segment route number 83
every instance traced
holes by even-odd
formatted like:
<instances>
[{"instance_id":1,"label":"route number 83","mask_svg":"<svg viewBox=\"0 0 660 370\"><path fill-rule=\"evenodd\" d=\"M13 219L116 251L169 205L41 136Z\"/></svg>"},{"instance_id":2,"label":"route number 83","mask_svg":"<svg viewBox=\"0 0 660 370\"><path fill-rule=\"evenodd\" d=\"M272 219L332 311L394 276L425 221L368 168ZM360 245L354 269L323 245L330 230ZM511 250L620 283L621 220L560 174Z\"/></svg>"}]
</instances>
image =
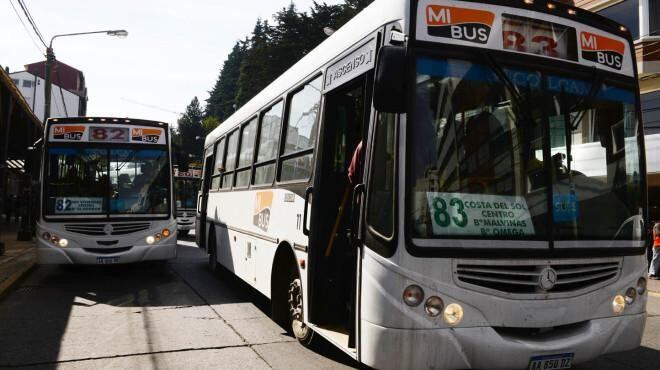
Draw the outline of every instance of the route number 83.
<instances>
[{"instance_id":1,"label":"route number 83","mask_svg":"<svg viewBox=\"0 0 660 370\"><path fill-rule=\"evenodd\" d=\"M468 217L464 209L464 205L463 201L457 198L452 198L449 202L449 206L454 210L455 216L450 215L447 203L443 198L435 198L432 203L432 213L434 221L439 227L449 227L452 221L457 226L462 228L467 226L468 222Z\"/></svg>"}]
</instances>

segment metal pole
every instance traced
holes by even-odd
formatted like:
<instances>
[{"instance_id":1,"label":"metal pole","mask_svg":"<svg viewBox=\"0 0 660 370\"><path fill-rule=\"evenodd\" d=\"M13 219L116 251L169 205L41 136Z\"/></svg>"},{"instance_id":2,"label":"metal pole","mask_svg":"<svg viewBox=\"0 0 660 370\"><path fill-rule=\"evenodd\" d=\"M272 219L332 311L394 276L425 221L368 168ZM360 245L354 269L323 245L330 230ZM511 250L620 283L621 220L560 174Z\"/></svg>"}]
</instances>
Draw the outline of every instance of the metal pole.
<instances>
[{"instance_id":1,"label":"metal pole","mask_svg":"<svg viewBox=\"0 0 660 370\"><path fill-rule=\"evenodd\" d=\"M54 62L55 62L55 56L52 47L52 39L51 44L46 50L45 76L45 80L44 113L43 123L45 124L48 118L50 118L51 92L52 84L51 74Z\"/></svg>"}]
</instances>

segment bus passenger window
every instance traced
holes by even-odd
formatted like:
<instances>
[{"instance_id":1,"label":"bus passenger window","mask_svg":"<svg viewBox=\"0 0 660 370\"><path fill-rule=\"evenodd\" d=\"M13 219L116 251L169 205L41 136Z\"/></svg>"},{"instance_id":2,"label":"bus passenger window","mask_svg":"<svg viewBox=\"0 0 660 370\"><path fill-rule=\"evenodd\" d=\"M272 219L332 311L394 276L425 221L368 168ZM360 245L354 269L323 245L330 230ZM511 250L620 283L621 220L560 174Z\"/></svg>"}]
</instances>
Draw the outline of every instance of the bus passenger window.
<instances>
[{"instance_id":1,"label":"bus passenger window","mask_svg":"<svg viewBox=\"0 0 660 370\"><path fill-rule=\"evenodd\" d=\"M284 181L301 180L308 179L311 175L312 166L313 150L315 144L317 131L317 117L319 109L321 90L321 76L309 83L301 90L297 92L291 97L290 102L286 130L286 140L283 153L286 157L282 162L280 180Z\"/></svg>"},{"instance_id":2,"label":"bus passenger window","mask_svg":"<svg viewBox=\"0 0 660 370\"><path fill-rule=\"evenodd\" d=\"M225 140L223 137L216 146L215 163L212 176L211 189L218 189L220 186L221 176L224 171L223 163L224 157Z\"/></svg>"},{"instance_id":3,"label":"bus passenger window","mask_svg":"<svg viewBox=\"0 0 660 370\"><path fill-rule=\"evenodd\" d=\"M262 114L259 138L257 145L257 154L253 184L260 185L271 184L275 177L275 160L277 156L279 141L282 116L283 106L283 102L281 101Z\"/></svg>"},{"instance_id":4,"label":"bus passenger window","mask_svg":"<svg viewBox=\"0 0 660 370\"><path fill-rule=\"evenodd\" d=\"M234 171L236 163L237 156L238 138L238 131L236 130L230 134L227 139L227 148L224 167L225 171L222 177L221 189L228 189L232 187L233 183Z\"/></svg>"},{"instance_id":5,"label":"bus passenger window","mask_svg":"<svg viewBox=\"0 0 660 370\"><path fill-rule=\"evenodd\" d=\"M238 168L236 172L236 187L247 187L250 181L251 167L253 157L256 134L256 126L257 120L255 117L247 124L243 126L241 133L241 139L238 162Z\"/></svg>"}]
</instances>

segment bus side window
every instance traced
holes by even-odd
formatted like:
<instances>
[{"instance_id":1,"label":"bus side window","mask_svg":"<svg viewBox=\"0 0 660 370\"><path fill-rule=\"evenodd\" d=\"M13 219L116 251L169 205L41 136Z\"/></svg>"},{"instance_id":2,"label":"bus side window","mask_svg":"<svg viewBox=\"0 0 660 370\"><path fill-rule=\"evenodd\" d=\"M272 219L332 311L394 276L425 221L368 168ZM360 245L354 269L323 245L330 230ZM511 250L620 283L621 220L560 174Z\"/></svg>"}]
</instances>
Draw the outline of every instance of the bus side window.
<instances>
[{"instance_id":1,"label":"bus side window","mask_svg":"<svg viewBox=\"0 0 660 370\"><path fill-rule=\"evenodd\" d=\"M256 134L257 118L253 118L246 124L244 124L241 130L241 136L239 150L238 166L236 172L236 180L235 187L247 187L250 182L251 168L253 157Z\"/></svg>"},{"instance_id":2,"label":"bus side window","mask_svg":"<svg viewBox=\"0 0 660 370\"><path fill-rule=\"evenodd\" d=\"M276 159L279 146L280 131L284 104L281 100L262 114L260 123L259 136L257 143L257 149L255 168L255 173L253 181L253 185L261 185L272 184L275 177Z\"/></svg>"},{"instance_id":3,"label":"bus side window","mask_svg":"<svg viewBox=\"0 0 660 370\"><path fill-rule=\"evenodd\" d=\"M319 110L321 93L321 76L306 84L303 88L292 95L289 101L289 108L287 112L287 124L285 134L285 140L280 171L280 181L308 180L312 172L312 165L313 151L316 140L318 122L317 118Z\"/></svg>"},{"instance_id":4,"label":"bus side window","mask_svg":"<svg viewBox=\"0 0 660 370\"><path fill-rule=\"evenodd\" d=\"M215 164L213 169L211 185L211 189L214 190L220 188L221 176L224 171L223 164L224 158L225 140L223 136L218 142L215 149L216 150L215 155Z\"/></svg>"},{"instance_id":5,"label":"bus side window","mask_svg":"<svg viewBox=\"0 0 660 370\"><path fill-rule=\"evenodd\" d=\"M229 189L233 186L234 172L236 165L237 154L238 146L238 130L235 130L227 136L227 148L225 158L224 168L224 172L222 175L221 189Z\"/></svg>"},{"instance_id":6,"label":"bus side window","mask_svg":"<svg viewBox=\"0 0 660 370\"><path fill-rule=\"evenodd\" d=\"M393 235L394 226L395 178L396 146L396 115L391 113L378 113L377 117L369 183L369 191L367 213L367 221L370 230L385 239L390 239Z\"/></svg>"}]
</instances>

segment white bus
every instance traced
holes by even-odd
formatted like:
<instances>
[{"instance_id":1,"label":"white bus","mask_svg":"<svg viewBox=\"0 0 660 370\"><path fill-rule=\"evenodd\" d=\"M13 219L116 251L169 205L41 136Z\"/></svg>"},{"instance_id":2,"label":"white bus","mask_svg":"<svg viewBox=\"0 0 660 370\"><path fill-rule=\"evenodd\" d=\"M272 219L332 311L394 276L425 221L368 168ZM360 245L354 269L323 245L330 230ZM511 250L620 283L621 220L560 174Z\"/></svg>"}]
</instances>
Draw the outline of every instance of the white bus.
<instances>
[{"instance_id":1,"label":"white bus","mask_svg":"<svg viewBox=\"0 0 660 370\"><path fill-rule=\"evenodd\" d=\"M168 124L138 119L87 117L49 119L46 124L44 138L41 191L41 213L37 223L38 261L43 264L110 264L169 259L176 257L176 221L173 210L171 151Z\"/></svg>"},{"instance_id":2,"label":"white bus","mask_svg":"<svg viewBox=\"0 0 660 370\"><path fill-rule=\"evenodd\" d=\"M289 325L303 344L319 334L363 364L380 369L453 368L560 369L609 353L636 348L640 344L646 316L646 175L634 48L629 32L622 26L583 10L552 1L377 0L233 114L206 138L203 183L197 218L197 243L208 251L211 268L227 268L271 300L274 319Z\"/></svg>"},{"instance_id":3,"label":"white bus","mask_svg":"<svg viewBox=\"0 0 660 370\"><path fill-rule=\"evenodd\" d=\"M181 171L178 166L174 166L173 170L174 180L174 186L177 224L178 235L183 236L188 235L189 231L194 229L196 207L197 209L198 192L200 188L201 180L201 168L190 168L186 171Z\"/></svg>"}]
</instances>

